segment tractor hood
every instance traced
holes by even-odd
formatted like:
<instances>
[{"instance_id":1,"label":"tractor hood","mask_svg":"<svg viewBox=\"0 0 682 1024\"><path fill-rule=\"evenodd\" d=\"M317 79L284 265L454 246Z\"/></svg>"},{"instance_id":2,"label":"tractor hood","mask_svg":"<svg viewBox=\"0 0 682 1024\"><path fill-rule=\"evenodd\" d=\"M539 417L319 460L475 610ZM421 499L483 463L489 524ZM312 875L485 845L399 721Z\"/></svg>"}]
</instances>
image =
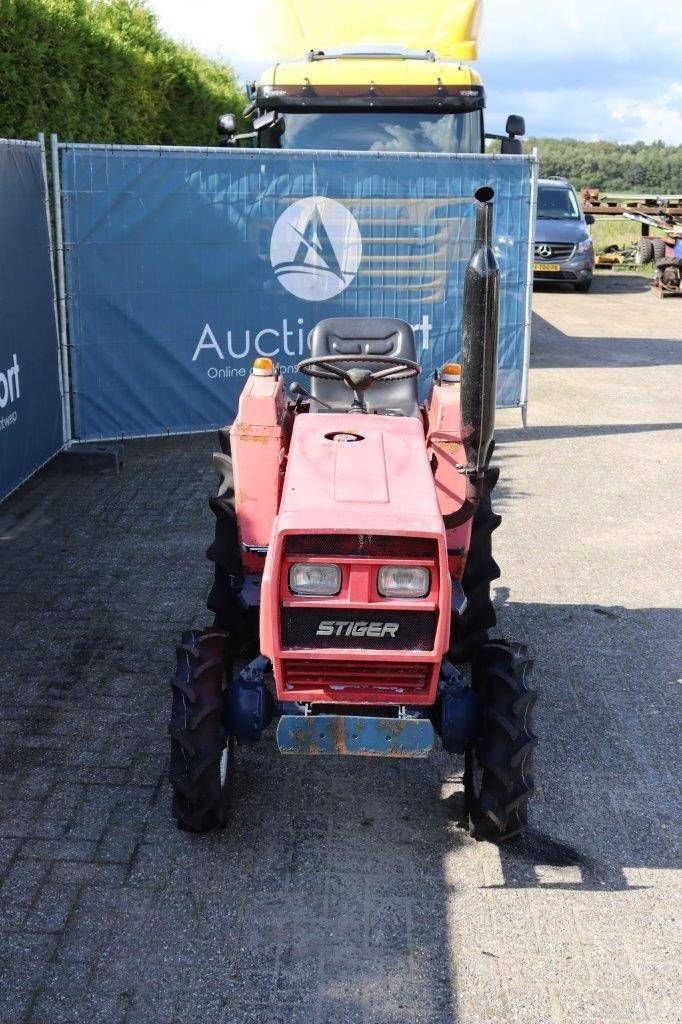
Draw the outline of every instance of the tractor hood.
<instances>
[{"instance_id":1,"label":"tractor hood","mask_svg":"<svg viewBox=\"0 0 682 1024\"><path fill-rule=\"evenodd\" d=\"M353 531L360 533L418 534L435 537L445 534L431 469L427 457L423 425L418 418L368 415L318 413L296 416L276 529L280 531L312 532Z\"/></svg>"},{"instance_id":2,"label":"tractor hood","mask_svg":"<svg viewBox=\"0 0 682 1024\"><path fill-rule=\"evenodd\" d=\"M261 0L258 6L257 33L260 49L284 59L299 57L310 51L321 52L365 49L383 53L388 48L400 48L423 53L428 50L443 58L470 60L477 58L477 40L482 5L481 0L423 0L418 5L411 0L347 0L338 4L323 3L318 0Z\"/></svg>"}]
</instances>

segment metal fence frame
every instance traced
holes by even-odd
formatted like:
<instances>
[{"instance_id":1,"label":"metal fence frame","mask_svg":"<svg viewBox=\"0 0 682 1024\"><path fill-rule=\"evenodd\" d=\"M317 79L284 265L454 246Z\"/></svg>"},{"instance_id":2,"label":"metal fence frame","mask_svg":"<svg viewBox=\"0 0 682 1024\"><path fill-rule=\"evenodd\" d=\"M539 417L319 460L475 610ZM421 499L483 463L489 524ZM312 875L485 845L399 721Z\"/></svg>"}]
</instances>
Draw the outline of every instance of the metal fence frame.
<instances>
[{"instance_id":1,"label":"metal fence frame","mask_svg":"<svg viewBox=\"0 0 682 1024\"><path fill-rule=\"evenodd\" d=\"M59 343L59 359L62 394L63 418L65 446L73 444L72 397L71 393L70 350L66 304L66 280L64 256L62 199L58 136L53 133L50 137L51 164L53 193L54 225L55 236L53 245L51 219L50 222L50 238L53 255L52 264L54 277L56 268L55 312Z\"/></svg>"},{"instance_id":2,"label":"metal fence frame","mask_svg":"<svg viewBox=\"0 0 682 1024\"><path fill-rule=\"evenodd\" d=\"M59 338L59 320L55 274L55 250L52 226L52 216L50 200L48 167L44 132L40 132L35 140L27 140L0 138L0 142L5 146L12 146L20 148L38 148L40 152L41 170L42 170L44 203L48 234L50 266L53 286L55 327ZM63 362L62 351L58 345L57 352L63 437L62 448L33 469L25 478L14 486L8 493L1 497L0 502L5 500L45 466L69 443L71 436L71 426L70 401L68 381L68 369ZM55 219L59 208L59 216L61 220L60 203L55 203Z\"/></svg>"},{"instance_id":3,"label":"metal fence frame","mask_svg":"<svg viewBox=\"0 0 682 1024\"><path fill-rule=\"evenodd\" d=\"M539 167L538 149L534 148L531 153L532 163L531 193L529 205L529 241L526 303L524 333L524 348L520 402L522 426L527 428L527 419L529 392L529 377L532 321L532 303L535 230Z\"/></svg>"},{"instance_id":4,"label":"metal fence frame","mask_svg":"<svg viewBox=\"0 0 682 1024\"><path fill-rule=\"evenodd\" d=\"M63 204L65 197L61 188L61 153L68 150L111 151L202 154L226 152L221 147L203 146L186 146L70 143L60 141L56 134L51 134L50 142L55 234L53 250L53 265L56 269L56 294L55 305L60 342L59 354L65 447L78 443L73 433L73 394L71 372L71 355L72 345L69 328L68 303L68 283L65 262ZM528 203L528 228L529 238L527 287L525 302L521 388L518 403L503 408L520 408L523 426L527 426L528 394L532 315L532 276L538 172L538 154L535 148L530 155L531 175L531 193ZM452 154L440 153L408 153L400 155L416 160L424 159L449 160ZM488 158L495 162L510 159L506 154L487 154ZM289 150L289 156L310 156L310 151ZM162 433L138 435L147 437L168 436L173 433L170 429ZM133 435L118 435L104 440L120 440ZM207 433L212 428L202 428L190 433ZM389 159L396 154L383 152L382 158ZM258 159L261 151L253 150L253 158ZM338 155L349 155L349 151L338 151ZM51 247L53 242L50 228Z\"/></svg>"}]
</instances>

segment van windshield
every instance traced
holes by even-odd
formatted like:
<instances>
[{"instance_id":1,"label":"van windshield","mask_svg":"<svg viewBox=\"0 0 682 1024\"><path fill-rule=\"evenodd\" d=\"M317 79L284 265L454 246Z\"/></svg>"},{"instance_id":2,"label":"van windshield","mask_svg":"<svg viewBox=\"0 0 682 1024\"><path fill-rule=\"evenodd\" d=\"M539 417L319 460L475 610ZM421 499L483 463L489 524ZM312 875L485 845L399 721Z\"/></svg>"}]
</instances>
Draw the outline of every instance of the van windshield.
<instances>
[{"instance_id":1,"label":"van windshield","mask_svg":"<svg viewBox=\"0 0 682 1024\"><path fill-rule=\"evenodd\" d=\"M538 185L537 215L538 219L555 219L560 220L580 218L580 213L574 192L569 188Z\"/></svg>"},{"instance_id":2,"label":"van windshield","mask_svg":"<svg viewBox=\"0 0 682 1024\"><path fill-rule=\"evenodd\" d=\"M411 152L481 153L481 111L454 113L391 113L384 111L346 111L318 113L285 113L284 118L284 130L279 143L283 149L304 149Z\"/></svg>"}]
</instances>

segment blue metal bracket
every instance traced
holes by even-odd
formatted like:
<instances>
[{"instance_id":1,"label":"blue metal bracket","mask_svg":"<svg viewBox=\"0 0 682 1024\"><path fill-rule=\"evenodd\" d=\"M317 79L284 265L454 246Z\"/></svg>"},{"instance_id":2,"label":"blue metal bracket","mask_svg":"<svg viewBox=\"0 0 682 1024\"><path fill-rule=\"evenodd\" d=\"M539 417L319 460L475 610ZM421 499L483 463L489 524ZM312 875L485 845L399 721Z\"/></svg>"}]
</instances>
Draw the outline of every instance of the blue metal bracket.
<instances>
[{"instance_id":1,"label":"blue metal bracket","mask_svg":"<svg viewBox=\"0 0 682 1024\"><path fill-rule=\"evenodd\" d=\"M451 609L454 614L460 617L463 615L467 607L468 602L462 586L461 582L457 580L451 580Z\"/></svg>"},{"instance_id":2,"label":"blue metal bracket","mask_svg":"<svg viewBox=\"0 0 682 1024\"><path fill-rule=\"evenodd\" d=\"M474 691L460 672L446 659L442 663L437 699L434 708L434 720L436 728L441 737L445 750L452 754L465 752L467 746L474 741L480 730L482 710L480 697Z\"/></svg>"},{"instance_id":3,"label":"blue metal bracket","mask_svg":"<svg viewBox=\"0 0 682 1024\"><path fill-rule=\"evenodd\" d=\"M433 748L435 739L434 728L428 719L404 718L382 718L371 716L334 715L319 714L306 717L299 715L282 715L277 728L277 741L280 752L284 754L307 754L314 755L329 754L399 758L427 758Z\"/></svg>"},{"instance_id":4,"label":"blue metal bracket","mask_svg":"<svg viewBox=\"0 0 682 1024\"><path fill-rule=\"evenodd\" d=\"M234 736L240 744L252 744L260 740L262 732L271 721L275 710L275 703L264 681L264 676L271 666L266 656L260 655L242 669L239 675L225 690L223 696L223 720L227 732Z\"/></svg>"},{"instance_id":5,"label":"blue metal bracket","mask_svg":"<svg viewBox=\"0 0 682 1024\"><path fill-rule=\"evenodd\" d=\"M262 577L257 574L252 574L248 573L244 575L244 580L240 595L243 604L247 607L260 607L261 587Z\"/></svg>"}]
</instances>

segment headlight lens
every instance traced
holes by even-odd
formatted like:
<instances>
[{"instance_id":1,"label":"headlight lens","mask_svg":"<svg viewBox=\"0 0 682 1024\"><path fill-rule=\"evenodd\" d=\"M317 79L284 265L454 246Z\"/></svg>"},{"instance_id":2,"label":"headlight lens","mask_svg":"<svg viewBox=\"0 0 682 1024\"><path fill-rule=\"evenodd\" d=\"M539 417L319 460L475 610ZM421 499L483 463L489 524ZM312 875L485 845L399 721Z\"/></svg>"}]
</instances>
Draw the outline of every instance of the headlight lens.
<instances>
[{"instance_id":1,"label":"headlight lens","mask_svg":"<svg viewBox=\"0 0 682 1024\"><path fill-rule=\"evenodd\" d=\"M382 566L378 575L378 590L381 595L387 597L421 598L428 594L430 587L430 572L428 568L421 567Z\"/></svg>"},{"instance_id":2,"label":"headlight lens","mask_svg":"<svg viewBox=\"0 0 682 1024\"><path fill-rule=\"evenodd\" d=\"M577 252L586 252L592 248L592 242L591 237L583 240L577 244Z\"/></svg>"},{"instance_id":3,"label":"headlight lens","mask_svg":"<svg viewBox=\"0 0 682 1024\"><path fill-rule=\"evenodd\" d=\"M291 592L298 595L325 596L333 596L339 593L341 586L341 571L338 565L330 564L314 564L298 563L291 566L289 572L289 584Z\"/></svg>"}]
</instances>

